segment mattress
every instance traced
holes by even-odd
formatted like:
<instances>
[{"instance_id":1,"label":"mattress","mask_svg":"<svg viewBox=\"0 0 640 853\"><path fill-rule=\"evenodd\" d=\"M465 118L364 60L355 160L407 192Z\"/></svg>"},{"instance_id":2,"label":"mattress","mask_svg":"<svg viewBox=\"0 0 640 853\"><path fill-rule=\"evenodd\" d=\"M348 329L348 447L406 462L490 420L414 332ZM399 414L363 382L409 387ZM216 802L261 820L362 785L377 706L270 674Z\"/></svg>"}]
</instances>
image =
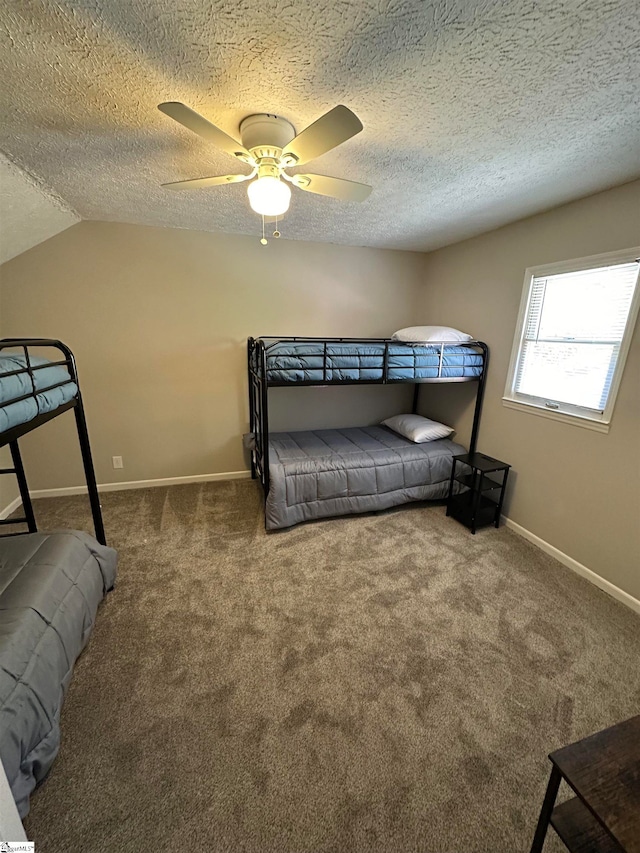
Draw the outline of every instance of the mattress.
<instances>
[{"instance_id":1,"label":"mattress","mask_svg":"<svg viewBox=\"0 0 640 853\"><path fill-rule=\"evenodd\" d=\"M269 439L269 459L270 487L265 506L266 527L270 530L289 526L307 520L384 509L407 502L428 499L442 499L447 496L453 455L465 453L465 448L451 440L445 439L419 444L409 441L382 425L358 428L272 433Z\"/></svg>"},{"instance_id":2,"label":"mattress","mask_svg":"<svg viewBox=\"0 0 640 853\"><path fill-rule=\"evenodd\" d=\"M88 534L75 531L61 531L47 534L37 533L0 539L0 756L21 817L28 813L30 792L44 778L56 756L60 741L60 711L75 661L89 638L94 622L98 605L115 580L116 552L100 544Z\"/></svg>"},{"instance_id":3,"label":"mattress","mask_svg":"<svg viewBox=\"0 0 640 853\"><path fill-rule=\"evenodd\" d=\"M79 388L71 379L66 367L58 365L34 371L35 395L30 375L26 373L10 376L2 375L27 366L25 355L9 354L0 354L0 432L30 421L39 415L53 411L76 396ZM30 363L34 366L50 364L47 359L30 355ZM32 395L25 399L12 402L26 394ZM46 389L61 382L66 383L55 388Z\"/></svg>"},{"instance_id":4,"label":"mattress","mask_svg":"<svg viewBox=\"0 0 640 853\"><path fill-rule=\"evenodd\" d=\"M325 346L324 341L278 341L271 343L266 341L267 375L270 384L281 383L356 381L374 381L382 379L385 359L385 343L338 342L326 343L326 372L324 368ZM416 345L397 342L388 345L388 381L412 381L439 378L472 378L481 376L484 356L469 346L445 345L443 350L442 369L440 373L441 345Z\"/></svg>"}]
</instances>

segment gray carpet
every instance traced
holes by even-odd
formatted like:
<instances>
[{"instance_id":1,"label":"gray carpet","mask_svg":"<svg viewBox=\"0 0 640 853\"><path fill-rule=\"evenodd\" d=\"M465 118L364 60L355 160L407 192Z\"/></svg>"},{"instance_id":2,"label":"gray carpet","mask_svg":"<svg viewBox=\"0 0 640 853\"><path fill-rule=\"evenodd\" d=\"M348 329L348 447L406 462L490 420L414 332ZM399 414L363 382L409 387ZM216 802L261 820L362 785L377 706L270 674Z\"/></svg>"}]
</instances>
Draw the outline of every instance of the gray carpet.
<instances>
[{"instance_id":1,"label":"gray carpet","mask_svg":"<svg viewBox=\"0 0 640 853\"><path fill-rule=\"evenodd\" d=\"M445 515L442 505L415 506L373 515L318 522L267 536L262 529L260 492L254 482L237 481L104 494L103 499L107 535L120 552L119 581L101 608L92 641L78 663L63 712L61 753L47 780L35 794L26 828L39 853L179 850L260 853L393 853L511 853L528 850L548 774L547 752L640 711L640 621L637 616L506 529L484 529L474 537ZM85 498L37 500L35 509L42 528L91 527ZM554 837L544 850L564 850Z\"/></svg>"}]
</instances>

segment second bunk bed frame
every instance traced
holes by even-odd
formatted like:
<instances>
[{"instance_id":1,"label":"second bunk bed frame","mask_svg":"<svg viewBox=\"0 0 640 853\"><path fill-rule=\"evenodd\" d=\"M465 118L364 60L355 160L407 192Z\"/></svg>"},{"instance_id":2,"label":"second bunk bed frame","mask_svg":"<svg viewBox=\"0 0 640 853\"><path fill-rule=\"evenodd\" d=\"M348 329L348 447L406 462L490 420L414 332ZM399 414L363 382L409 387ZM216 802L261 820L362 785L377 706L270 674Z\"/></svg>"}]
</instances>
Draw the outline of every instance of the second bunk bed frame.
<instances>
[{"instance_id":1,"label":"second bunk bed frame","mask_svg":"<svg viewBox=\"0 0 640 853\"><path fill-rule=\"evenodd\" d=\"M474 453L476 449L489 357L489 347L482 341L446 342L431 342L427 345L439 348L438 376L433 378L413 379L389 379L389 347L403 343L396 340L372 338L269 337L248 338L247 351L250 423L249 427L252 439L251 460L251 477L260 480L266 500L270 488L268 391L270 387L289 387L339 385L394 385L415 384L412 412L417 413L420 386L426 384L442 384L470 382L477 382L476 398L469 453ZM291 382L282 380L269 380L267 369L268 346L267 341L274 343L286 342L323 344L322 366L313 370L322 370L323 379ZM330 372L337 369L328 363L327 346L334 343L375 344L384 346L382 374L379 379L339 379L327 378ZM446 347L461 346L480 349L483 355L482 371L478 376L460 377L442 376Z\"/></svg>"},{"instance_id":2,"label":"second bunk bed frame","mask_svg":"<svg viewBox=\"0 0 640 853\"><path fill-rule=\"evenodd\" d=\"M8 349L21 349L25 360L25 366L2 374L4 376L27 374L30 380L31 390L22 396L7 401L4 405L9 405L31 398L72 381L76 384L78 390L74 397L51 411L39 414L33 419L0 432L0 447L10 445L13 468L0 468L0 475L15 474L18 483L24 515L19 518L0 519L0 525L26 524L30 533L37 532L37 526L18 442L19 438L73 408L96 538L101 544L106 545L106 540L86 421L75 361L72 351L60 341L47 339L1 339L0 351ZM56 366L65 366L71 379L36 389L35 372ZM55 348L63 355L62 359L40 365L32 364L29 348ZM18 533L3 533L0 537L22 535Z\"/></svg>"}]
</instances>

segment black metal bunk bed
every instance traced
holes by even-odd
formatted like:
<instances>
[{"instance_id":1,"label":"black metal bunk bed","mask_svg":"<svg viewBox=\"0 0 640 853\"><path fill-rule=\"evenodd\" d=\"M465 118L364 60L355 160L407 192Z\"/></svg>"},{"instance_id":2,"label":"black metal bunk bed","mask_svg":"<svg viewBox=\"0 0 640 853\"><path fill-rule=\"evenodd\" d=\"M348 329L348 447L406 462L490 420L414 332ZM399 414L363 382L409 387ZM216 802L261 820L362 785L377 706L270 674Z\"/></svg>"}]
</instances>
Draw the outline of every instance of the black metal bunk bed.
<instances>
[{"instance_id":1,"label":"black metal bunk bed","mask_svg":"<svg viewBox=\"0 0 640 853\"><path fill-rule=\"evenodd\" d=\"M0 433L0 447L10 445L13 468L0 468L0 475L12 474L17 477L24 515L17 519L1 519L0 525L26 524L30 533L38 531L18 442L21 437L67 411L73 408L96 537L101 544L106 545L106 540L85 415L74 356L70 349L60 341L47 339L15 339L0 339L0 358L8 349L15 363L12 370L3 370L0 366L0 382L14 379L14 393L0 394L0 414L14 413L12 417L6 416L6 426ZM30 350L39 348L54 349L60 352L64 358L52 361L34 355ZM46 396L57 389L64 389L65 393L61 396L62 402L56 405L56 399L50 400ZM50 377L57 367L67 375L56 372L54 377L57 381L38 380L48 370ZM20 385L23 393L15 393L15 383ZM21 535L16 533L5 533L0 536L10 536ZM18 404L23 404L22 409L15 415Z\"/></svg>"},{"instance_id":2,"label":"black metal bunk bed","mask_svg":"<svg viewBox=\"0 0 640 853\"><path fill-rule=\"evenodd\" d=\"M266 505L271 488L268 392L271 387L288 387L367 384L371 385L414 384L412 411L417 412L420 385L426 384L476 382L476 397L469 452L475 452L476 448L489 358L489 347L483 342L474 340L466 342L401 342L389 339L367 338L249 337L247 343L250 424L251 478L258 478L262 486ZM308 346L307 355L301 356L301 370L279 370L271 355L282 344L292 344L295 348ZM474 371L453 371L446 365L451 352L475 353L478 357ZM363 350L367 369L341 369L340 364L347 363L339 359L346 352L340 349L343 345L353 348L353 353L359 356ZM427 350L430 354L430 368L426 370L403 368L403 364L416 363L416 353L421 354ZM267 528L281 525L269 525L265 514ZM374 353L369 360L369 350Z\"/></svg>"}]
</instances>

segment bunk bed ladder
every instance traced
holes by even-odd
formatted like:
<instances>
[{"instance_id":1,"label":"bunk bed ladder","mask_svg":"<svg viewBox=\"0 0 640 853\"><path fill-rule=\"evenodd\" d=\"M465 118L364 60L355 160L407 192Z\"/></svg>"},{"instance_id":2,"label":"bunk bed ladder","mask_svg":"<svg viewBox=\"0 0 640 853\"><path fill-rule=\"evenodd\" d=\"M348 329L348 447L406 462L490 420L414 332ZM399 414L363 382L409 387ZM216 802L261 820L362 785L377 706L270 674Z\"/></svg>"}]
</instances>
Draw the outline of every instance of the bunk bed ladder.
<instances>
[{"instance_id":1,"label":"bunk bed ladder","mask_svg":"<svg viewBox=\"0 0 640 853\"><path fill-rule=\"evenodd\" d=\"M469 449L469 453L472 454L476 452L479 427L484 394L489 358L489 350L487 345L482 342L476 344L483 350L483 363L481 376L478 381L472 431Z\"/></svg>"},{"instance_id":2,"label":"bunk bed ladder","mask_svg":"<svg viewBox=\"0 0 640 853\"><path fill-rule=\"evenodd\" d=\"M249 428L253 443L251 451L251 478L259 477L266 498L270 487L269 458L268 387L266 353L263 342L249 337L247 347L248 369L249 399Z\"/></svg>"},{"instance_id":3,"label":"bunk bed ladder","mask_svg":"<svg viewBox=\"0 0 640 853\"><path fill-rule=\"evenodd\" d=\"M100 501L93 463L85 415L80 391L78 386L77 400L74 411L78 436L88 492L96 540L106 546L106 537L104 528Z\"/></svg>"},{"instance_id":4,"label":"bunk bed ladder","mask_svg":"<svg viewBox=\"0 0 640 853\"><path fill-rule=\"evenodd\" d=\"M254 346L254 339L249 337L247 343L248 386L249 396L249 433L255 435L255 411L254 388L254 382L252 372L252 358ZM251 448L250 453L251 479L256 479L255 451Z\"/></svg>"},{"instance_id":5,"label":"bunk bed ladder","mask_svg":"<svg viewBox=\"0 0 640 853\"><path fill-rule=\"evenodd\" d=\"M37 526L28 488L26 477L17 440L10 442L10 449L14 468L6 468L0 469L0 474L11 474L15 475L18 483L24 515L18 518L9 518L0 520L0 525L27 524L29 533L37 532ZM6 535L20 535L16 533L5 534Z\"/></svg>"},{"instance_id":6,"label":"bunk bed ladder","mask_svg":"<svg viewBox=\"0 0 640 853\"><path fill-rule=\"evenodd\" d=\"M18 519L1 519L0 525L26 523L30 533L37 532L37 526L18 443L18 438L73 407L96 539L105 546L106 540L84 409L78 379L76 363L72 351L59 340L7 338L0 340L0 349L22 349L26 367L4 373L3 376L28 374L32 390L20 397L13 397L9 402L14 403L29 398L35 398L38 394L67 384L68 379L43 388L36 388L34 372L54 366L64 365L78 390L74 398L50 411L39 414L31 420L8 429L0 435L3 440L1 445L9 444L12 456L13 468L0 468L0 474L14 474L18 481L24 516ZM29 347L44 347L58 349L64 356L64 360L34 365L30 359ZM12 533L2 535L20 535Z\"/></svg>"},{"instance_id":7,"label":"bunk bed ladder","mask_svg":"<svg viewBox=\"0 0 640 853\"><path fill-rule=\"evenodd\" d=\"M259 351L260 359L261 388L260 407L260 418L262 430L261 438L262 476L262 481L264 490L265 500L269 492L270 486L269 455L269 430L268 407L268 381L266 351L263 342L260 342L260 347Z\"/></svg>"}]
</instances>

